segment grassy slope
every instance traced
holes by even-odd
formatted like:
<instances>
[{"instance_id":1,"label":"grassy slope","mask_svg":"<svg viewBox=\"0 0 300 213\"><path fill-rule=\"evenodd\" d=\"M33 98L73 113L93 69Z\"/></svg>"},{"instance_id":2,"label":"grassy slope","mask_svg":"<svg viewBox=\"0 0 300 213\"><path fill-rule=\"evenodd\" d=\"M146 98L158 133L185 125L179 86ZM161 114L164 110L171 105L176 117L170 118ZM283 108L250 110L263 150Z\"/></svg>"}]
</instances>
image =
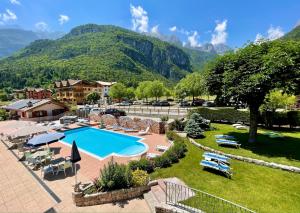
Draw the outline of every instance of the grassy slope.
<instances>
[{"instance_id":1,"label":"grassy slope","mask_svg":"<svg viewBox=\"0 0 300 213\"><path fill-rule=\"evenodd\" d=\"M188 143L188 151L187 156L178 163L169 168L156 170L150 177L154 178L171 177L175 176L181 179L191 187L196 188L237 203L259 212L280 212L293 213L299 212L300 206L300 175L279 170L264 167L238 161L234 160L231 161L234 174L232 180L226 178L202 169L199 162L202 158L203 151ZM217 132L213 131L208 133L214 134ZM231 128L227 126L231 132ZM226 133L226 129L222 132Z\"/></svg>"},{"instance_id":2,"label":"grassy slope","mask_svg":"<svg viewBox=\"0 0 300 213\"><path fill-rule=\"evenodd\" d=\"M254 144L250 144L247 142L248 134L246 130L242 130L236 131L235 128L229 125L219 124L214 124L213 126L218 129L214 131L209 131L205 133L206 138L198 140L198 142L204 145L227 153L250 157L259 159L269 161L296 166L300 167L300 132L282 132L285 137L284 139L272 139L268 137L261 134L258 135L258 143ZM240 149L234 149L225 147L221 147L216 144L214 135L219 134L225 134L235 135L239 140L242 145ZM259 133L263 133L265 130L259 130Z\"/></svg>"}]
</instances>

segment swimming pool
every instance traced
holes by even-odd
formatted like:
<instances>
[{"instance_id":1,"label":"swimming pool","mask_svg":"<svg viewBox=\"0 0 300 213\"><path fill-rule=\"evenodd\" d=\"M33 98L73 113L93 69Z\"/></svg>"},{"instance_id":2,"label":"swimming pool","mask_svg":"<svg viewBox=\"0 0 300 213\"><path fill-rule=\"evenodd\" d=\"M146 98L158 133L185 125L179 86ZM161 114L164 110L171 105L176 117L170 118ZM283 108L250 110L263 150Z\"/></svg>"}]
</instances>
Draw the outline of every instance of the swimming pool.
<instances>
[{"instance_id":1,"label":"swimming pool","mask_svg":"<svg viewBox=\"0 0 300 213\"><path fill-rule=\"evenodd\" d=\"M139 142L142 138L109 131L105 130L98 129L90 127L84 127L79 129L69 130L64 132L66 137L60 140L70 146L74 140L81 152L82 151L101 159L107 157L111 155L123 156L127 157L128 156L132 156L141 154L147 151L148 147L145 143Z\"/></svg>"}]
</instances>

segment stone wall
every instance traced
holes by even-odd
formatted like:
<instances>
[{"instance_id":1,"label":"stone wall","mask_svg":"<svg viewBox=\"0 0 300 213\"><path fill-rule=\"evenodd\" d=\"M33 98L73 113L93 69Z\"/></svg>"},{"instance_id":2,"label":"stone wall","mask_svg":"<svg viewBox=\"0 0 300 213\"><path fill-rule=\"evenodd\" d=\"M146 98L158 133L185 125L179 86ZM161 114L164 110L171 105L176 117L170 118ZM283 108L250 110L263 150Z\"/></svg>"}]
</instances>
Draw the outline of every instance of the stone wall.
<instances>
[{"instance_id":1,"label":"stone wall","mask_svg":"<svg viewBox=\"0 0 300 213\"><path fill-rule=\"evenodd\" d=\"M104 115L99 115L93 114L89 116L90 120L93 121L100 122L101 120L103 121L105 125L110 125L117 124L125 128L132 128L138 130L145 130L149 125L150 129L149 132L155 133L158 134L164 134L165 132L165 123L161 121L155 121L151 119L143 119L135 117L133 118L126 116L122 116L118 118L116 118L113 116L108 114Z\"/></svg>"},{"instance_id":2,"label":"stone wall","mask_svg":"<svg viewBox=\"0 0 300 213\"><path fill-rule=\"evenodd\" d=\"M150 191L152 186L157 185L157 181L153 181L148 184L149 185L139 187L135 187L127 189L123 189L107 192L103 192L92 194L86 195L82 192L73 192L72 194L73 202L74 202L76 206L87 206L98 205L107 203L111 203L136 198L142 196L145 192Z\"/></svg>"}]
</instances>

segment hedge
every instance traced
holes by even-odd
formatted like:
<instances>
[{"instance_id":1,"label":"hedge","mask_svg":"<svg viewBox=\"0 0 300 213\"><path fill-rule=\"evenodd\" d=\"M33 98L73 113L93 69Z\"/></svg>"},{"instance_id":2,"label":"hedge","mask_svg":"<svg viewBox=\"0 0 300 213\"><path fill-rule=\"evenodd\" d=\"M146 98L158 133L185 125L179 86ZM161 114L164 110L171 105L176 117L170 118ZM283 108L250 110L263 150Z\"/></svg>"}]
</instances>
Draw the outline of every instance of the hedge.
<instances>
[{"instance_id":1,"label":"hedge","mask_svg":"<svg viewBox=\"0 0 300 213\"><path fill-rule=\"evenodd\" d=\"M194 113L198 113L204 118L209 120L213 122L223 122L234 123L238 122L249 123L249 121L250 115L248 111L241 111L231 108L207 108L201 107L189 111L188 116L189 117Z\"/></svg>"},{"instance_id":2,"label":"hedge","mask_svg":"<svg viewBox=\"0 0 300 213\"><path fill-rule=\"evenodd\" d=\"M209 120L213 122L220 122L233 123L240 122L244 123L249 124L250 115L249 111L241 111L231 108L205 108L201 107L201 108L194 109L189 111L188 116L189 117L194 113L198 113L204 118ZM274 112L261 112L259 116L259 123L267 127L271 127L274 125L282 126L285 125L289 125L292 127L300 126L300 111L277 112L273 113Z\"/></svg>"},{"instance_id":3,"label":"hedge","mask_svg":"<svg viewBox=\"0 0 300 213\"><path fill-rule=\"evenodd\" d=\"M129 164L129 168L132 170L136 170L138 169L143 170L149 173L153 172L155 168L165 168L170 166L174 163L178 162L181 157L182 159L185 155L186 150L187 151L186 145L184 141L185 139L179 136L174 132L173 131L169 131L166 135L169 140L173 140L174 141L172 146L164 153L160 156L154 158L153 160L149 160L145 158L139 159L141 160L131 161Z\"/></svg>"}]
</instances>

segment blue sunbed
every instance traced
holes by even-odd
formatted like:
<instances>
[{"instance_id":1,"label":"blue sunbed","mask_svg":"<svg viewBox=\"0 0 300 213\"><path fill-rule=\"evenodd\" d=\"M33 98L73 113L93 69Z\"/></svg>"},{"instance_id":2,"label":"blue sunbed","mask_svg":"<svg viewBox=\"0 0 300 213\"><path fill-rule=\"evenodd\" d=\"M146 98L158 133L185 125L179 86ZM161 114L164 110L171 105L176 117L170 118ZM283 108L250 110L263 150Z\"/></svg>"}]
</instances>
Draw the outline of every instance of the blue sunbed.
<instances>
[{"instance_id":1,"label":"blue sunbed","mask_svg":"<svg viewBox=\"0 0 300 213\"><path fill-rule=\"evenodd\" d=\"M220 162L222 162L226 164L230 164L229 162L229 158L223 155L215 154L217 153L208 152L204 152L203 157L207 160L215 161Z\"/></svg>"},{"instance_id":2,"label":"blue sunbed","mask_svg":"<svg viewBox=\"0 0 300 213\"><path fill-rule=\"evenodd\" d=\"M215 141L219 144L217 145L227 145L234 146L238 148L239 148L241 144L237 143L237 141L230 140L224 139L218 139Z\"/></svg>"},{"instance_id":3,"label":"blue sunbed","mask_svg":"<svg viewBox=\"0 0 300 213\"><path fill-rule=\"evenodd\" d=\"M215 138L218 139L230 139L234 140L236 138L234 136L226 135L215 135Z\"/></svg>"},{"instance_id":4,"label":"blue sunbed","mask_svg":"<svg viewBox=\"0 0 300 213\"><path fill-rule=\"evenodd\" d=\"M214 162L214 161L203 160L200 162L200 166L201 165L206 168L210 168L215 170L223 172L226 176L230 178L232 174L231 169L229 166L221 163Z\"/></svg>"}]
</instances>

